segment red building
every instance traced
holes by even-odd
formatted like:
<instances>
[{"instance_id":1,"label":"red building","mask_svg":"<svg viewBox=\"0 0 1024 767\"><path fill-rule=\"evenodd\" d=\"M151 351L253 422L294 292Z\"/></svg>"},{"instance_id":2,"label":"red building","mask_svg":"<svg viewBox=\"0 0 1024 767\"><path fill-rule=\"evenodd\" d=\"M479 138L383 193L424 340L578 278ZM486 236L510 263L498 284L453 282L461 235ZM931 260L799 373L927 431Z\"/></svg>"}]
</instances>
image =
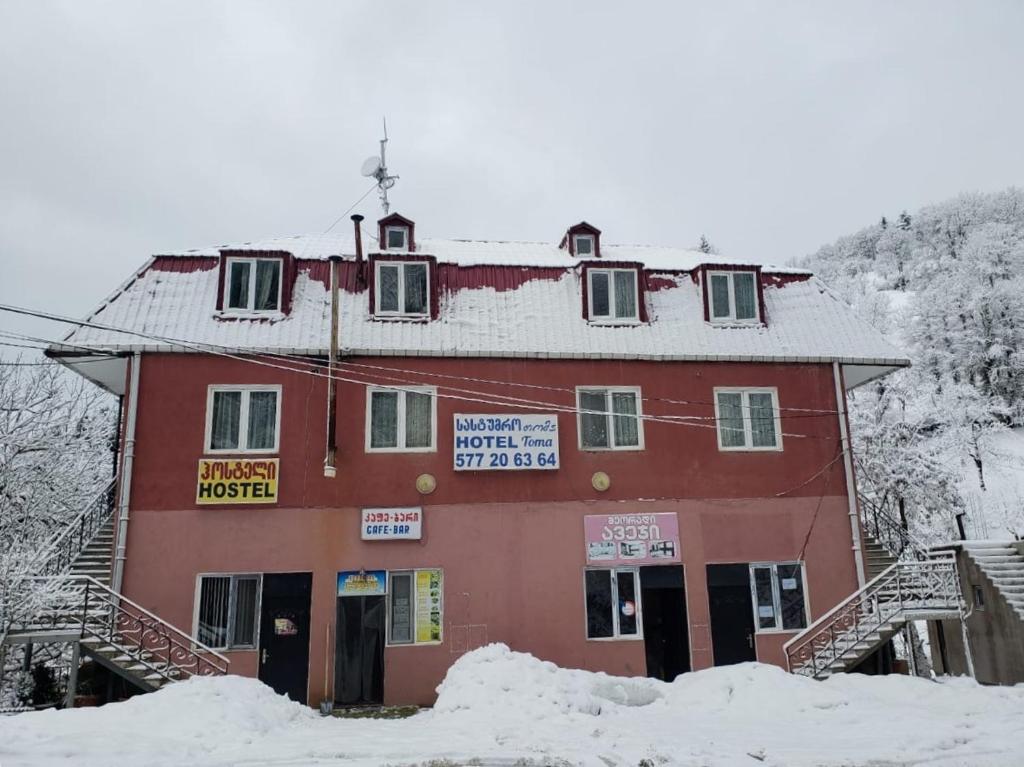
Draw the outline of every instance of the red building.
<instances>
[{"instance_id":1,"label":"red building","mask_svg":"<svg viewBox=\"0 0 1024 767\"><path fill-rule=\"evenodd\" d=\"M113 588L231 658L231 672L252 675L309 703L430 703L449 665L467 650L495 640L569 667L669 678L688 670L748 660L784 664L782 643L858 588L864 568L846 439L845 392L908 361L805 270L757 265L684 250L604 244L596 227L578 223L558 244L421 240L412 221L393 214L381 221L364 254L358 238L314 236L155 256L50 354L123 398L121 493L112 570Z\"/></svg>"}]
</instances>

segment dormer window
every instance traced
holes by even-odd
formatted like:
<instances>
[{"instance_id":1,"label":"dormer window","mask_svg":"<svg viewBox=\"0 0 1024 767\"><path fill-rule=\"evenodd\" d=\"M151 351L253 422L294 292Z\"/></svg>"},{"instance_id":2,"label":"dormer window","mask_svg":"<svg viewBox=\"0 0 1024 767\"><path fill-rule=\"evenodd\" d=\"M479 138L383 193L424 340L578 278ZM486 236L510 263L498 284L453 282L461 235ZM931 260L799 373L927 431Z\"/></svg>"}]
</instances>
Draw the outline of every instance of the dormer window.
<instances>
[{"instance_id":1,"label":"dormer window","mask_svg":"<svg viewBox=\"0 0 1024 767\"><path fill-rule=\"evenodd\" d=\"M387 226L385 229L385 250L400 250L404 251L408 250L408 228L403 226Z\"/></svg>"},{"instance_id":2,"label":"dormer window","mask_svg":"<svg viewBox=\"0 0 1024 767\"><path fill-rule=\"evenodd\" d=\"M235 313L277 312L281 310L282 271L283 261L278 258L247 258L227 257L223 302L224 311Z\"/></svg>"},{"instance_id":3,"label":"dormer window","mask_svg":"<svg viewBox=\"0 0 1024 767\"><path fill-rule=\"evenodd\" d=\"M382 251L403 251L412 253L416 251L415 224L412 220L406 218L396 213L392 213L378 221L379 236L378 243Z\"/></svg>"},{"instance_id":4,"label":"dormer window","mask_svg":"<svg viewBox=\"0 0 1024 767\"><path fill-rule=\"evenodd\" d=\"M568 251L573 257L588 259L601 258L600 230L587 222L583 221L570 227L561 241L559 247Z\"/></svg>"},{"instance_id":5,"label":"dormer window","mask_svg":"<svg viewBox=\"0 0 1024 767\"><path fill-rule=\"evenodd\" d=\"M378 260L376 264L375 277L375 301L374 312L375 316L424 317L428 316L430 311L429 294L429 264L425 261L384 261Z\"/></svg>"},{"instance_id":6,"label":"dormer window","mask_svg":"<svg viewBox=\"0 0 1024 767\"><path fill-rule=\"evenodd\" d=\"M573 236L573 243L575 256L588 258L593 257L595 253L594 240L594 236L590 234L579 234Z\"/></svg>"},{"instance_id":7,"label":"dormer window","mask_svg":"<svg viewBox=\"0 0 1024 767\"><path fill-rule=\"evenodd\" d=\"M588 282L588 318L592 322L630 323L639 321L639 302L637 278L637 269L586 269Z\"/></svg>"},{"instance_id":8,"label":"dormer window","mask_svg":"<svg viewBox=\"0 0 1024 767\"><path fill-rule=\"evenodd\" d=\"M755 323L760 322L757 291L757 276L755 271L708 271L707 276L708 295L711 323Z\"/></svg>"}]
</instances>

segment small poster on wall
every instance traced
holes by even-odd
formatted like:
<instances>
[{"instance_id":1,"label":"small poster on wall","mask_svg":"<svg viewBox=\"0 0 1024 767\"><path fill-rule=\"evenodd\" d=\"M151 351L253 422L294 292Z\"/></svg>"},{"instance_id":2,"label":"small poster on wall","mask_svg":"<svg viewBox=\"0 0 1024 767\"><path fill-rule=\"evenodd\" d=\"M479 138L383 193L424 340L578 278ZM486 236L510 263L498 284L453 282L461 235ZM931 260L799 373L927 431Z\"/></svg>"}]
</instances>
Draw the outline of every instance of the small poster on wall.
<instances>
[{"instance_id":1,"label":"small poster on wall","mask_svg":"<svg viewBox=\"0 0 1024 767\"><path fill-rule=\"evenodd\" d=\"M337 593L338 597L353 596L370 596L387 594L387 572L383 570L342 571L338 573L337 582Z\"/></svg>"},{"instance_id":2,"label":"small poster on wall","mask_svg":"<svg viewBox=\"0 0 1024 767\"><path fill-rule=\"evenodd\" d=\"M441 641L442 589L442 572L438 570L417 570L416 575L416 643Z\"/></svg>"}]
</instances>

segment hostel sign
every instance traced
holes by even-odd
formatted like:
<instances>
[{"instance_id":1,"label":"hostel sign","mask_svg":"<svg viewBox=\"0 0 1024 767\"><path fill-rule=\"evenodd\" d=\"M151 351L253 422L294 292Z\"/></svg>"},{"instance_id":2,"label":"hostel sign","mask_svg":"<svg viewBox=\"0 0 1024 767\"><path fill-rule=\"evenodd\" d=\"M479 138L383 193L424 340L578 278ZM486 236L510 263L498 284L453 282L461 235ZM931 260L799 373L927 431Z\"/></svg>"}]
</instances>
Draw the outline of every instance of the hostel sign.
<instances>
[{"instance_id":1,"label":"hostel sign","mask_svg":"<svg viewBox=\"0 0 1024 767\"><path fill-rule=\"evenodd\" d=\"M557 414L524 414L516 415L482 414L471 415L454 414L454 467L455 471L476 470L555 470L559 468Z\"/></svg>"},{"instance_id":2,"label":"hostel sign","mask_svg":"<svg viewBox=\"0 0 1024 767\"><path fill-rule=\"evenodd\" d=\"M650 514L624 514L590 515L583 517L587 564L616 565L664 564L681 561L677 514L673 513L654 513Z\"/></svg>"},{"instance_id":3,"label":"hostel sign","mask_svg":"<svg viewBox=\"0 0 1024 767\"><path fill-rule=\"evenodd\" d=\"M278 458L258 459L199 459L196 502L199 505L258 504L277 504L279 462Z\"/></svg>"}]
</instances>

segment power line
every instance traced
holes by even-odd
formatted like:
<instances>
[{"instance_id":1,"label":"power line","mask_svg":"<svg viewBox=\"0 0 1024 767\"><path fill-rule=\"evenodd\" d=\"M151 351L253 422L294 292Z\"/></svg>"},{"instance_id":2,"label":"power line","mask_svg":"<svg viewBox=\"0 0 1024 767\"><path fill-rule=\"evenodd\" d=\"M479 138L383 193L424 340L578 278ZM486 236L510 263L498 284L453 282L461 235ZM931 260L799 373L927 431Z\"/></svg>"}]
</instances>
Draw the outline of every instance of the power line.
<instances>
[{"instance_id":1,"label":"power line","mask_svg":"<svg viewBox=\"0 0 1024 767\"><path fill-rule=\"evenodd\" d=\"M246 356L216 350L217 345L172 338L85 320L78 320L48 312L44 312L0 303L0 310L78 326L117 332L157 341L256 365L324 378L365 386L376 386L396 391L415 392L420 389L379 383L364 373L351 373L364 378L358 379L281 365L261 361L252 357L264 356L257 354ZM716 425L698 423L676 416L661 416L619 413L582 408L541 401L442 386L462 394L435 393L439 398L524 409L546 409L558 412L607 416L631 417L641 421L665 423L702 428L717 429ZM830 440L835 437L781 432L782 437ZM306 362L296 362L310 368L313 364ZM460 396L468 393L475 396Z\"/></svg>"}]
</instances>

